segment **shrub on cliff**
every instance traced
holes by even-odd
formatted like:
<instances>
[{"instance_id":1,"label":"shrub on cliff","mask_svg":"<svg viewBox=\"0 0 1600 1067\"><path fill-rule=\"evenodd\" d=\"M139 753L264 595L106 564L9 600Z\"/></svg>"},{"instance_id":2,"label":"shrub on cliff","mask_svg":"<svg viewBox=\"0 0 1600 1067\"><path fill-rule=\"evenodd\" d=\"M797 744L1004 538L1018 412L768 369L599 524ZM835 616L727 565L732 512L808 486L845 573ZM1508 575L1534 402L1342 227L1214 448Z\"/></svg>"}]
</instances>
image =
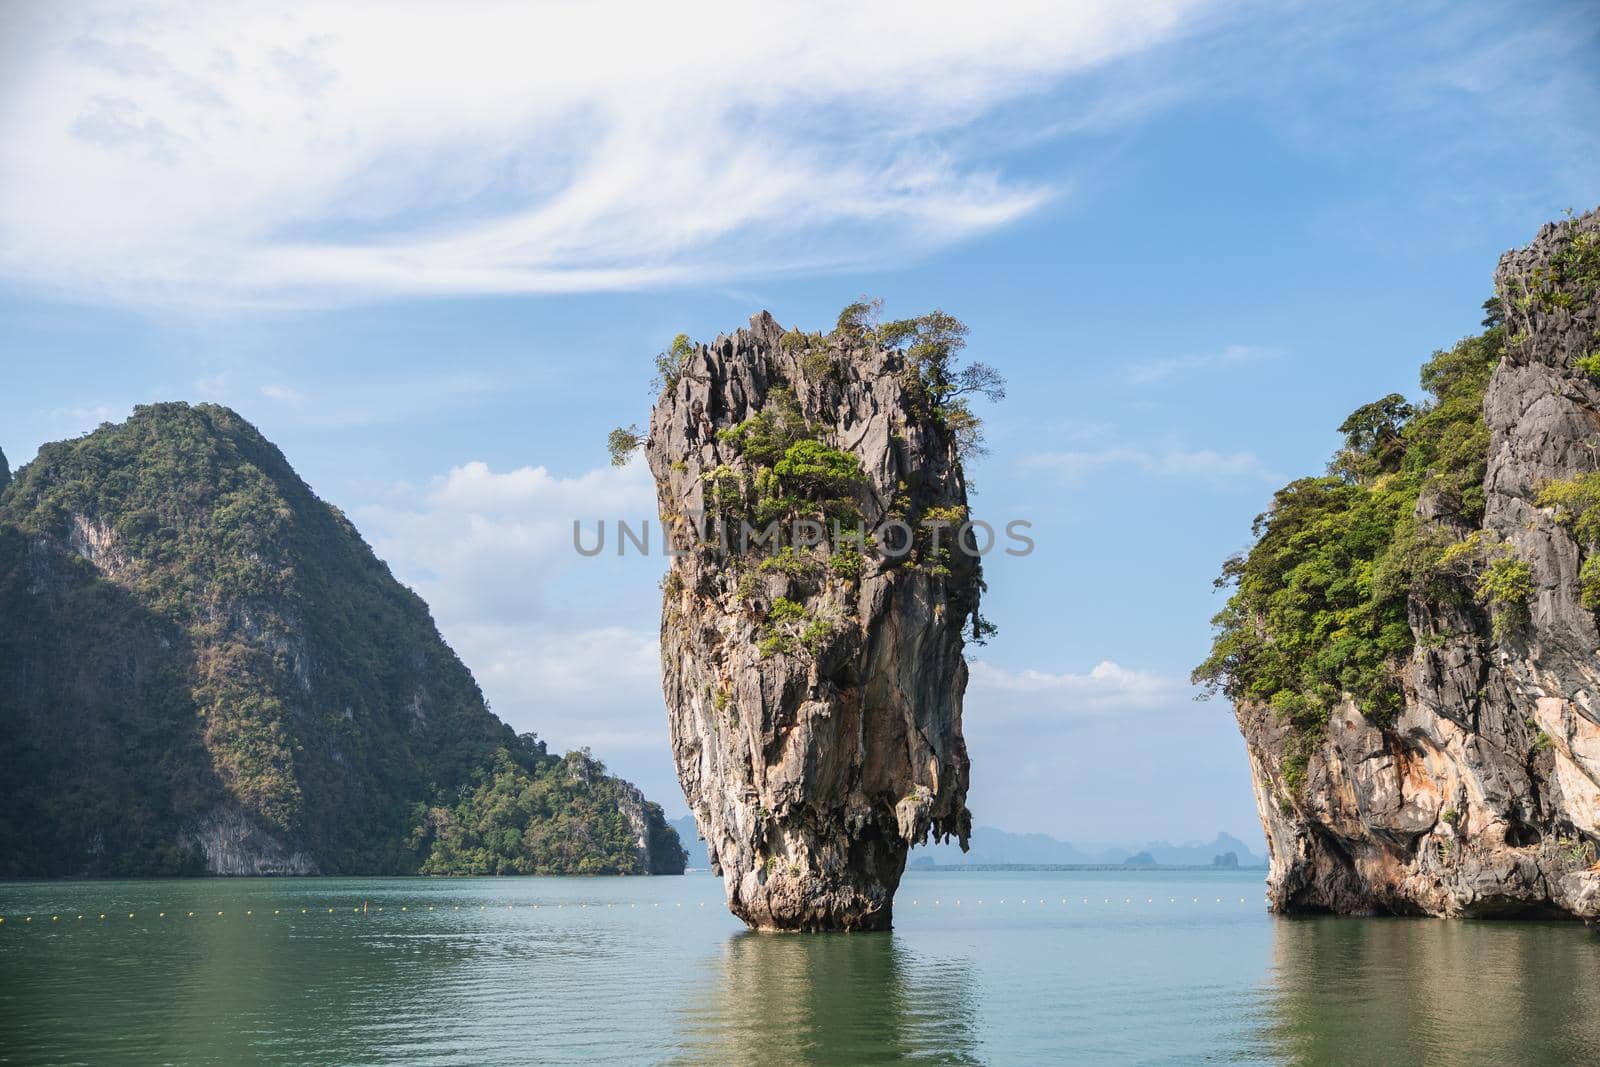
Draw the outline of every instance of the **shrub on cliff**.
<instances>
[{"instance_id":1,"label":"shrub on cliff","mask_svg":"<svg viewBox=\"0 0 1600 1067\"><path fill-rule=\"evenodd\" d=\"M1512 625L1528 590L1527 564L1479 544L1451 551L1483 519L1483 480L1489 439L1482 413L1484 391L1505 347L1504 329L1496 326L1433 356L1420 373L1430 401L1414 407L1396 393L1356 410L1339 428L1346 438L1325 476L1299 479L1275 494L1272 505L1252 526L1256 543L1247 553L1228 559L1216 584L1233 592L1215 619L1212 653L1193 673L1194 682L1239 702L1270 706L1295 731L1313 737L1324 727L1335 704L1348 695L1367 715L1381 721L1403 706L1399 671L1415 644L1407 616L1407 598L1414 591L1445 597L1476 596L1490 606L1498 625ZM1435 519L1424 524L1417 519L1418 500L1427 493ZM1291 760L1308 750L1305 745L1289 745Z\"/></svg>"}]
</instances>

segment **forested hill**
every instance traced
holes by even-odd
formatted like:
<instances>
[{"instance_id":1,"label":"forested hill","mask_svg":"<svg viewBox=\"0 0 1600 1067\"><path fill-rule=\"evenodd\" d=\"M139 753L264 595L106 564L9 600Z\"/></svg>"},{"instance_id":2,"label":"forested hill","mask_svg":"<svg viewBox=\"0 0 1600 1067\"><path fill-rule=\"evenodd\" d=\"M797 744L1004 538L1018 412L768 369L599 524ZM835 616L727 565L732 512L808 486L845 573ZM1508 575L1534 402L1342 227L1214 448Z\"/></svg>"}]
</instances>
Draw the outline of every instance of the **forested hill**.
<instances>
[{"instance_id":1,"label":"forested hill","mask_svg":"<svg viewBox=\"0 0 1600 1067\"><path fill-rule=\"evenodd\" d=\"M138 407L126 422L44 448L8 480L0 458L0 792L0 877L205 873L678 873L683 853L659 809L584 753L553 756L531 734L519 737L489 711L471 674L441 638L423 601L394 578L339 510L319 500L257 429L225 407L176 403Z\"/></svg>"}]
</instances>

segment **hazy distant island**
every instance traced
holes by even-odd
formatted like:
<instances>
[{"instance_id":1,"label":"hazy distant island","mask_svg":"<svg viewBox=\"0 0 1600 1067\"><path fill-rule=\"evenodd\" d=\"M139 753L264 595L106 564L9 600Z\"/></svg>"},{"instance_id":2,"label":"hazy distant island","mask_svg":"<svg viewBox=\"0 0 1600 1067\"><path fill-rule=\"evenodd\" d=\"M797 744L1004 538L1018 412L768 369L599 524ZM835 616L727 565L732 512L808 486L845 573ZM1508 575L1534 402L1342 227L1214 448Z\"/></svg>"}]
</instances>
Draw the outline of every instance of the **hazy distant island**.
<instances>
[{"instance_id":1,"label":"hazy distant island","mask_svg":"<svg viewBox=\"0 0 1600 1067\"><path fill-rule=\"evenodd\" d=\"M1281 489L1255 525L1256 545L1225 563L1220 581L1233 592L1216 621L1214 651L1194 676L1232 699L1249 748L1258 804L1271 855L1269 898L1275 910L1600 917L1600 512L1600 215L1592 213L1545 226L1529 246L1501 257L1481 332L1433 354L1420 373L1427 400L1417 405L1394 393L1357 409L1339 428L1346 438L1324 475L1302 478Z\"/></svg>"},{"instance_id":2,"label":"hazy distant island","mask_svg":"<svg viewBox=\"0 0 1600 1067\"><path fill-rule=\"evenodd\" d=\"M1148 842L1132 846L1102 846L1078 847L1043 833L1018 834L987 826L974 828L968 852L963 853L955 843L930 843L913 849L907 867L921 869L932 867L1110 867L1143 866L1265 868L1266 860L1238 838L1220 831L1211 842L1193 842L1175 845L1167 842ZM672 821L688 853L687 867L692 870L705 870L710 865L703 842L698 839L692 815Z\"/></svg>"},{"instance_id":3,"label":"hazy distant island","mask_svg":"<svg viewBox=\"0 0 1600 1067\"><path fill-rule=\"evenodd\" d=\"M532 734L519 736L490 712L471 674L441 638L422 599L395 579L340 511L318 499L256 428L225 407L174 403L138 407L127 421L45 447L13 476L0 456L0 869L0 878L201 874L681 874L685 855L658 807L584 751L557 756Z\"/></svg>"}]
</instances>

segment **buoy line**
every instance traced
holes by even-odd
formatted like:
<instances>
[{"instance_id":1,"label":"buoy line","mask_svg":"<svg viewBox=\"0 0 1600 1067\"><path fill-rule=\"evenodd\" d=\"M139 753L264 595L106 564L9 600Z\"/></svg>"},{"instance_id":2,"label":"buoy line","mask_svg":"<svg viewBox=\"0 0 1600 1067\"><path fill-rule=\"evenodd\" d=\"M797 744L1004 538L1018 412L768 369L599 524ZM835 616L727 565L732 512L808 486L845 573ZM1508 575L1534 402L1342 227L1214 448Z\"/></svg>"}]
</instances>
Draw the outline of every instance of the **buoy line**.
<instances>
[{"instance_id":1,"label":"buoy line","mask_svg":"<svg viewBox=\"0 0 1600 1067\"><path fill-rule=\"evenodd\" d=\"M192 910L176 911L157 910L152 921L150 912L127 912L125 921L137 921L142 913L146 922L189 920L195 919L199 913ZM614 908L624 904L630 909L638 909L639 901L556 901L555 908L563 911L569 902L584 910L594 907ZM78 923L89 921L96 923L115 922L116 912L90 912L66 916ZM0 915L0 929L34 924L36 918L33 914L14 915ZM350 907L350 913L370 919L385 912L385 907L364 902ZM904 908L940 908L946 906L940 897L924 903L919 897L900 902ZM299 916L333 915L343 910L330 905L324 909L314 909L309 904L299 908ZM1113 907L1142 906L1136 898L1126 896L1119 901L1112 897L1103 897L1100 905ZM254 919L254 908L246 908L242 912L220 909L215 912L215 919L227 919L231 913L234 918ZM539 911L546 908L549 902L534 902L523 905L505 904L505 910L512 913L518 910ZM969 902L967 906L979 908L996 908L1008 905L1006 897L987 904L982 898ZM1023 897L1016 902L1018 906L1048 906L1053 902L1041 896L1035 902ZM685 905L682 901L665 902L651 901L652 908L659 909L666 903L680 909ZM417 911L433 912L446 905L419 905ZM47 917L51 924L60 924L63 919L62 913L52 913ZM391 913L396 911L410 915L411 904L395 908L390 904ZM703 909L721 901L695 901L696 908ZM283 918L284 908L271 910L271 918ZM1147 897L1142 905L1157 906L1157 897ZM1072 907L1069 897L1060 897L1059 906ZM958 898L949 903L951 907L963 907L963 901ZM1180 898L1168 897L1167 905L1181 904ZM1203 905L1202 897L1192 897L1190 904ZM463 905L448 905L450 911L459 913ZM1248 897L1238 897L1238 904L1245 905L1249 903ZM490 905L481 903L476 910L486 912ZM1215 897L1215 904L1226 903L1223 897ZM1080 898L1083 905L1091 904L1090 898ZM38 917L42 926L45 918L42 913Z\"/></svg>"}]
</instances>

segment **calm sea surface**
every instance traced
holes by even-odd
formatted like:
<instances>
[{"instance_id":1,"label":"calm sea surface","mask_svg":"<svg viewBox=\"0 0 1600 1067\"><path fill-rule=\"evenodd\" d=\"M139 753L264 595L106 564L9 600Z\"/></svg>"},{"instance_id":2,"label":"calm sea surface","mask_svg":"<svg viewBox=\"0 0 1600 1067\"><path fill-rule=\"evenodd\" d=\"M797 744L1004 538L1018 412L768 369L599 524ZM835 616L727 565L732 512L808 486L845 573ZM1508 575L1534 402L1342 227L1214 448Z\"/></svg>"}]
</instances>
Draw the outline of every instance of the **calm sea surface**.
<instances>
[{"instance_id":1,"label":"calm sea surface","mask_svg":"<svg viewBox=\"0 0 1600 1067\"><path fill-rule=\"evenodd\" d=\"M534 1062L860 1064L898 1061L1040 1064L1063 1062L1576 1063L1600 1061L1600 936L1579 924L1270 918L1263 910L1260 872L909 872L901 888L893 934L767 937L748 933L724 911L720 882L708 875L647 879L282 879L0 884L0 1062L530 1064Z\"/></svg>"}]
</instances>

